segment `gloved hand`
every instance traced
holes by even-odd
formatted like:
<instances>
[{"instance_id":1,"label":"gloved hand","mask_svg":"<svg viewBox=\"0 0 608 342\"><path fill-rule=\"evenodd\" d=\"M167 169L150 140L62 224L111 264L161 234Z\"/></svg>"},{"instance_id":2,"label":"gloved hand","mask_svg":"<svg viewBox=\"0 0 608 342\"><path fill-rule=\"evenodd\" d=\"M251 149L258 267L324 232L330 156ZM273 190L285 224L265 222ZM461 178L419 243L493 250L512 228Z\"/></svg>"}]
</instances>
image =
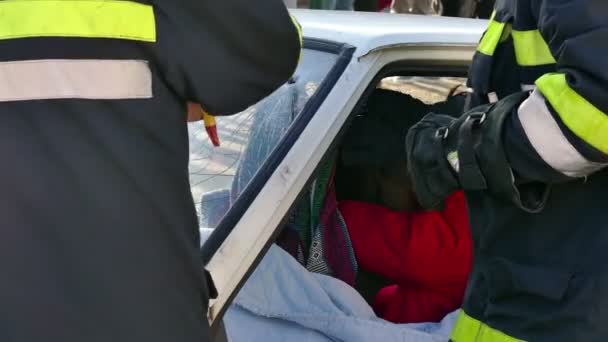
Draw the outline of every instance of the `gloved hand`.
<instances>
[{"instance_id":1,"label":"gloved hand","mask_svg":"<svg viewBox=\"0 0 608 342\"><path fill-rule=\"evenodd\" d=\"M502 140L502 135L505 119L517 110L528 95L527 93L518 93L504 99L495 104L477 107L457 119L437 114L429 114L420 122L409 130L406 141L409 171L412 176L418 199L423 208L440 210L446 197L457 190L462 189L466 191L482 191L494 197L502 199L530 212L538 211L542 208L547 192L543 190L539 199L532 204L522 202L522 195L515 183L515 177L506 156Z\"/></svg>"},{"instance_id":2,"label":"gloved hand","mask_svg":"<svg viewBox=\"0 0 608 342\"><path fill-rule=\"evenodd\" d=\"M423 208L434 210L441 210L446 197L460 187L457 174L448 161L447 156L449 154L444 137L449 136L449 127L453 126L458 119L449 116L431 113L426 116L409 130L406 140L406 151L408 159L408 167L419 202Z\"/></svg>"}]
</instances>

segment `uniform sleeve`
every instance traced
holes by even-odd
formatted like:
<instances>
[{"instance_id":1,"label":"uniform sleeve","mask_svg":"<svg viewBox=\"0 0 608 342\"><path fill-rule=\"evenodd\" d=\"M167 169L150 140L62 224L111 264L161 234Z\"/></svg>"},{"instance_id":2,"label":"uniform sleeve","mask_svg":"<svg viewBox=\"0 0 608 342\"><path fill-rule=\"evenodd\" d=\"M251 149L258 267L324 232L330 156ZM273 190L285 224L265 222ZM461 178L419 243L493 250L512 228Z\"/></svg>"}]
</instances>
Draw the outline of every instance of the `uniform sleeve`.
<instances>
[{"instance_id":1,"label":"uniform sleeve","mask_svg":"<svg viewBox=\"0 0 608 342\"><path fill-rule=\"evenodd\" d=\"M381 275L399 284L415 284L429 288L443 286L447 283L461 284L466 282L471 267L472 253L472 245L464 196L462 193L457 193L446 200L446 209L441 212L395 212L379 206L357 202L340 202L340 209L346 223L358 263L362 269Z\"/></svg>"},{"instance_id":2,"label":"uniform sleeve","mask_svg":"<svg viewBox=\"0 0 608 342\"><path fill-rule=\"evenodd\" d=\"M550 52L557 63L557 72L546 74L537 80L534 92L519 108L507 126L505 137L508 156L514 170L522 179L550 183L585 177L608 166L608 58L608 19L608 0L544 0L539 2L538 27L541 35L548 44Z\"/></svg>"},{"instance_id":3,"label":"uniform sleeve","mask_svg":"<svg viewBox=\"0 0 608 342\"><path fill-rule=\"evenodd\" d=\"M239 0L211 1L197 0L155 0L160 71L168 84L177 95L188 101L200 103L205 110L214 115L227 115L242 111L268 95L291 77L297 65L301 53L302 41L300 26L289 14L282 0L267 0L261 1Z\"/></svg>"}]
</instances>

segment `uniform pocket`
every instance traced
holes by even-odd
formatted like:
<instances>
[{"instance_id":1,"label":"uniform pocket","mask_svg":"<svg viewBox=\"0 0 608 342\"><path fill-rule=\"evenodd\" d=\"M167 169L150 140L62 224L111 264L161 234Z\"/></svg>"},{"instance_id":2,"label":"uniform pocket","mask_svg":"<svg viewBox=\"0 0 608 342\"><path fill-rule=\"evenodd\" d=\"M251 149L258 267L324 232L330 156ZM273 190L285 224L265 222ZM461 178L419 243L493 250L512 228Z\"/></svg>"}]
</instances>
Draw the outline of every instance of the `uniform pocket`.
<instances>
[{"instance_id":1,"label":"uniform pocket","mask_svg":"<svg viewBox=\"0 0 608 342\"><path fill-rule=\"evenodd\" d=\"M559 301L566 295L572 275L570 272L563 271L541 266L535 266L518 264L505 259L495 259L488 264L485 274L485 278L488 284L489 298L490 302L495 302L513 297L530 296L551 301Z\"/></svg>"},{"instance_id":2,"label":"uniform pocket","mask_svg":"<svg viewBox=\"0 0 608 342\"><path fill-rule=\"evenodd\" d=\"M487 321L500 322L511 322L522 337L528 335L537 337L528 339L534 341L607 341L608 327L605 323L604 313L608 300L603 300L608 292L608 283L605 275L578 274L536 265L519 264L500 259L493 260L484 273L487 293L483 315ZM552 336L554 330L560 331L557 335Z\"/></svg>"}]
</instances>

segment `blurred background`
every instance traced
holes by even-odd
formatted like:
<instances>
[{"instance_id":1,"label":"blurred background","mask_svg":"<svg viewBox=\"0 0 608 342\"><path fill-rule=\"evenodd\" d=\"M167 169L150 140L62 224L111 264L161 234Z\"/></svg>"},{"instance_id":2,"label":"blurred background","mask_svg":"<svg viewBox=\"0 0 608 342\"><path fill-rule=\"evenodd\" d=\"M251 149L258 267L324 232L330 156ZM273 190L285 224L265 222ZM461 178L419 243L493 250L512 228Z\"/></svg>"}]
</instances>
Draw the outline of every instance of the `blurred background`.
<instances>
[{"instance_id":1,"label":"blurred background","mask_svg":"<svg viewBox=\"0 0 608 342\"><path fill-rule=\"evenodd\" d=\"M435 15L470 18L479 18L486 19L490 17L492 12L495 0L284 0L286 4L289 8L300 8L313 9L379 12L404 13L426 15Z\"/></svg>"}]
</instances>

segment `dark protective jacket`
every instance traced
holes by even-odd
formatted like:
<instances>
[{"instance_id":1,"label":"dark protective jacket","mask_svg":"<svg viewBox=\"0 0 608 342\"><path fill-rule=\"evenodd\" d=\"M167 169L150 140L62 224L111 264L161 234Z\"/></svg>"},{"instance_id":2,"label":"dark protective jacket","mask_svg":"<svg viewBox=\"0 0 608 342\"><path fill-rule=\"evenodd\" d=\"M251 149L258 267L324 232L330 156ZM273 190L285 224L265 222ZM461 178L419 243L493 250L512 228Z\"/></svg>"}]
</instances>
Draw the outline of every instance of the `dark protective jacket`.
<instances>
[{"instance_id":1,"label":"dark protective jacket","mask_svg":"<svg viewBox=\"0 0 608 342\"><path fill-rule=\"evenodd\" d=\"M207 307L208 295L200 260L197 221L189 185L186 101L198 102L214 116L237 113L270 93L290 77L299 57L301 42L296 29L281 0L249 1L152 0L136 1L88 0L0 1L0 275L0 340L6 342L101 342L208 341Z\"/></svg>"},{"instance_id":2,"label":"dark protective jacket","mask_svg":"<svg viewBox=\"0 0 608 342\"><path fill-rule=\"evenodd\" d=\"M496 140L505 152L522 196L530 196L534 183L553 184L551 192L544 191L531 203L521 202L529 213L498 194L487 196L487 192L470 191L468 195L475 246L475 264L462 315L453 335L454 342L481 341L509 341L499 331L520 340L537 341L608 341L608 329L603 322L608 318L603 309L608 298L608 269L603 261L607 258L608 227L602 218L606 216L603 198L608 185L608 172L602 171L608 161L608 62L608 2L601 0L560 0L530 1L497 1L496 13L479 46L471 72L471 85L478 96L498 100L511 93L535 88L529 98L503 119L502 136ZM499 121L502 115L496 115L489 120Z\"/></svg>"},{"instance_id":3,"label":"dark protective jacket","mask_svg":"<svg viewBox=\"0 0 608 342\"><path fill-rule=\"evenodd\" d=\"M416 177L416 188L424 203L433 205L442 193L465 188L474 244L474 265L463 308L452 337L453 342L566 341L608 341L607 314L604 309L608 300L608 269L604 261L608 256L608 225L605 221L605 191L608 186L608 78L608 2L601 0L497 0L495 15L481 41L471 69L470 83L475 93L474 104L492 103L474 109L458 121L432 114L411 130L408 139L410 166ZM440 149L444 158L430 159Z\"/></svg>"},{"instance_id":4,"label":"dark protective jacket","mask_svg":"<svg viewBox=\"0 0 608 342\"><path fill-rule=\"evenodd\" d=\"M597 0L502 0L497 2L495 14L478 48L471 70L470 85L474 89L478 103L493 102L515 92L530 90L538 86L530 98L508 122L509 127L504 134L508 147L507 152L516 172L522 179L546 182L559 182L589 175L608 164L608 115L608 97L606 93L608 86L608 60L604 58L608 53L608 46L605 42L608 35L608 2Z\"/></svg>"}]
</instances>

